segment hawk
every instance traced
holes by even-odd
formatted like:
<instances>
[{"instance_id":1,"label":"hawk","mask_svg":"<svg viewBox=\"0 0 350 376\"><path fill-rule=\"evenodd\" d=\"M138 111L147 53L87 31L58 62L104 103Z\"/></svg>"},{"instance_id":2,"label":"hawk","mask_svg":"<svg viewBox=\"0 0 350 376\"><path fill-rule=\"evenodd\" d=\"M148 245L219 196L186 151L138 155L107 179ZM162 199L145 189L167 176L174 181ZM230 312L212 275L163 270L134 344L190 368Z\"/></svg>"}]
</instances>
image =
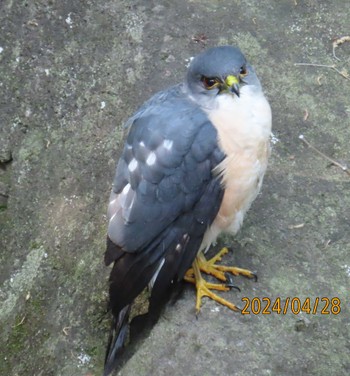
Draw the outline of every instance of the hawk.
<instances>
[{"instance_id":1,"label":"hawk","mask_svg":"<svg viewBox=\"0 0 350 376\"><path fill-rule=\"evenodd\" d=\"M115 366L118 352L123 346L126 336L131 303L148 286L150 290L150 311L162 300L169 290L170 286L183 279L195 283L197 290L197 311L199 311L202 296L207 296L234 310L238 310L237 306L213 293L213 289L228 290L230 285L226 274L243 275L251 278L255 275L247 270L215 264L227 250L223 250L211 260L206 260L204 253L222 232L236 234L241 226L245 214L260 190L267 165L270 147L271 111L254 70L238 48L231 46L221 46L208 49L196 57L191 62L184 82L156 94L142 106L128 121L126 125L128 132L123 151L118 162L108 208L108 231L105 265L114 264L110 276L109 303L114 319L107 351L104 375L108 375ZM214 284L205 281L200 272L212 274L224 283Z\"/></svg>"}]
</instances>

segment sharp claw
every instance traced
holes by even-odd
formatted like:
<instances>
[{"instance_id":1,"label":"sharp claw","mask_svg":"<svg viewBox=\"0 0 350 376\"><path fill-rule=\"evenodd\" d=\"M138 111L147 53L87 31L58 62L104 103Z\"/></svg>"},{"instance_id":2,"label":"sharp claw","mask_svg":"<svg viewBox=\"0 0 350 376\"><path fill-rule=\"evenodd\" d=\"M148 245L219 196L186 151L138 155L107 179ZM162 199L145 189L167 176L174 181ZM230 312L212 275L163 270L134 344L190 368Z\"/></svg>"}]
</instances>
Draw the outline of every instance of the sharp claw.
<instances>
[{"instance_id":1,"label":"sharp claw","mask_svg":"<svg viewBox=\"0 0 350 376\"><path fill-rule=\"evenodd\" d=\"M228 287L232 288L233 287L234 287L232 275L227 272L224 273L227 283L226 281L226 284L224 284Z\"/></svg>"},{"instance_id":2,"label":"sharp claw","mask_svg":"<svg viewBox=\"0 0 350 376\"><path fill-rule=\"evenodd\" d=\"M241 290L238 286L234 285L225 285L231 289L235 289L239 292L241 292Z\"/></svg>"},{"instance_id":3,"label":"sharp claw","mask_svg":"<svg viewBox=\"0 0 350 376\"><path fill-rule=\"evenodd\" d=\"M251 277L255 280L253 281L256 282L258 281L258 277L256 273L252 273L253 277Z\"/></svg>"},{"instance_id":4,"label":"sharp claw","mask_svg":"<svg viewBox=\"0 0 350 376\"><path fill-rule=\"evenodd\" d=\"M228 273L226 271L225 276L227 281L225 285L227 287L235 289L240 292L241 292L240 288L238 286L234 285L232 276Z\"/></svg>"}]
</instances>

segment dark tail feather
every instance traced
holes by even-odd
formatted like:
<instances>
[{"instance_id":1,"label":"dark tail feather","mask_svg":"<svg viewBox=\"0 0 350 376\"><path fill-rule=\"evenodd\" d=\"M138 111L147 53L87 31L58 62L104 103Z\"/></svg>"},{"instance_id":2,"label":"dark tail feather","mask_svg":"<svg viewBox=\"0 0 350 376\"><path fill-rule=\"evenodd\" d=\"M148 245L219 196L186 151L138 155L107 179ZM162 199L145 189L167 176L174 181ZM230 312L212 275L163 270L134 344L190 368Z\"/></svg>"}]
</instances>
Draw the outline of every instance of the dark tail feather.
<instances>
[{"instance_id":1,"label":"dark tail feather","mask_svg":"<svg viewBox=\"0 0 350 376\"><path fill-rule=\"evenodd\" d=\"M120 311L118 317L113 322L110 332L106 353L104 371L103 376L108 376L113 370L115 368L118 361L118 355L120 351L123 347L128 330L128 320L130 312L131 305L127 305Z\"/></svg>"}]
</instances>

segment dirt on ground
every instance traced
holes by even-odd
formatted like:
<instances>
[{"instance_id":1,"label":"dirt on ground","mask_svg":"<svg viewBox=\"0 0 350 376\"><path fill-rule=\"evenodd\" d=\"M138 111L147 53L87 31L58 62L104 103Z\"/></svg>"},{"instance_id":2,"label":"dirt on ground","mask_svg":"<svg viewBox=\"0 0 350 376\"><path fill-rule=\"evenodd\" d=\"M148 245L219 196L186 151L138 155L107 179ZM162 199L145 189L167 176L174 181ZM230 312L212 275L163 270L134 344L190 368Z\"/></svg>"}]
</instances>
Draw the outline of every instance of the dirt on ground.
<instances>
[{"instance_id":1,"label":"dirt on ground","mask_svg":"<svg viewBox=\"0 0 350 376\"><path fill-rule=\"evenodd\" d=\"M207 47L226 44L238 45L255 67L273 111L273 149L262 191L247 216L242 229L235 239L223 238L220 244L230 244L232 251L222 262L255 270L259 277L257 283L241 278L234 279L242 291L231 290L224 297L242 307L247 299L249 315L237 314L204 298L200 316L195 316L195 294L192 286L186 286L175 303L168 305L154 328L126 351L116 372L119 376L150 375L257 375L318 376L350 374L350 325L349 306L350 266L350 174L307 145L304 140L342 166L350 165L350 42L345 38L337 43L338 38L349 36L349 10L344 1L288 0L275 1L205 0L172 1L2 0L0 10L0 375L42 375L101 375L110 317L106 312L109 267L103 265L106 229L106 208L116 163L122 145L124 121L147 99L157 91L182 81L190 58ZM294 304L283 310L288 299Z\"/></svg>"}]
</instances>

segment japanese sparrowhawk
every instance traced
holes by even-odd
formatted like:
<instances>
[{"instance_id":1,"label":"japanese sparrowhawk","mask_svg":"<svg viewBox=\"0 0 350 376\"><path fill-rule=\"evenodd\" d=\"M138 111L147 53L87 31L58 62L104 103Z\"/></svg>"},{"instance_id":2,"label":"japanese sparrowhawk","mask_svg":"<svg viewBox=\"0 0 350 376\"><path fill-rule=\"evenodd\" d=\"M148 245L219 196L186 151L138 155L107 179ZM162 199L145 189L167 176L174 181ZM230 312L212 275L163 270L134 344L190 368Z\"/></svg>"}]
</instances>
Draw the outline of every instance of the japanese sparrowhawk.
<instances>
[{"instance_id":1,"label":"japanese sparrowhawk","mask_svg":"<svg viewBox=\"0 0 350 376\"><path fill-rule=\"evenodd\" d=\"M222 46L206 50L191 61L185 82L158 93L145 103L127 122L128 132L124 148L118 163L108 209L109 224L105 260L107 265L114 263L110 278L110 308L115 319L106 356L105 375L109 374L115 365L117 355L125 340L130 307L134 300L147 286L151 289L150 298L150 310L169 292L169 287L184 278L196 284L197 290L197 312L200 307L202 296L208 296L236 311L236 306L213 293L211 289L227 290L227 272L253 277L252 273L244 269L225 267L215 263L225 251L207 262L204 253L221 232L236 233L241 226L245 214L260 190L269 154L269 140L271 129L271 111L254 70L239 49L231 46ZM206 283L201 275L201 271L212 274L224 283L214 285Z\"/></svg>"}]
</instances>

